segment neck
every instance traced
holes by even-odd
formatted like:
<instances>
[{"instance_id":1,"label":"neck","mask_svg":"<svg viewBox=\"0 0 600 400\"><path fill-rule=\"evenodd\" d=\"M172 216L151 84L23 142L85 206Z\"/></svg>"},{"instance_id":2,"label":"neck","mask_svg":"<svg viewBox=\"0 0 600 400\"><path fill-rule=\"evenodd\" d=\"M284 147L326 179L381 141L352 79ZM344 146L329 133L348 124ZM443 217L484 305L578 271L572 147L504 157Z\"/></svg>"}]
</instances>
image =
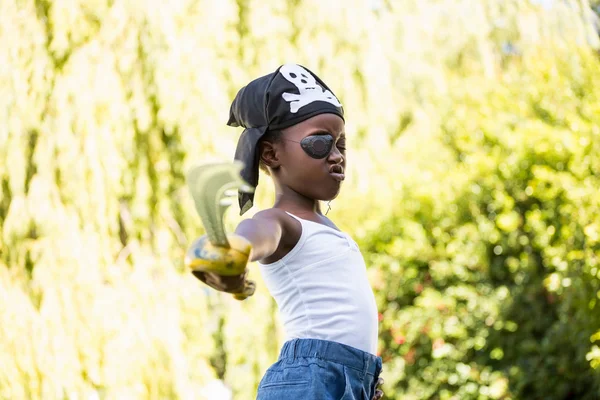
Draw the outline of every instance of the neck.
<instances>
[{"instance_id":1,"label":"neck","mask_svg":"<svg viewBox=\"0 0 600 400\"><path fill-rule=\"evenodd\" d=\"M275 182L275 199L274 208L280 208L296 214L300 214L310 212L318 214L322 214L321 212L320 201L304 196L290 188L286 186L282 186Z\"/></svg>"}]
</instances>

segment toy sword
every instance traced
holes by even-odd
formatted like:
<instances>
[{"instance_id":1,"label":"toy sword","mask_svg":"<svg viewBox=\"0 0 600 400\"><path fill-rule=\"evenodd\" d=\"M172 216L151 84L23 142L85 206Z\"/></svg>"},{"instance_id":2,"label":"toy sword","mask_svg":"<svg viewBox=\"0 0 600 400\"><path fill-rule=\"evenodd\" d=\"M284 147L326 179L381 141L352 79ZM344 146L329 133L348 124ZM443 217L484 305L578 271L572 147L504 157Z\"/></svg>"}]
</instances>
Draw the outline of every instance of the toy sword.
<instances>
[{"instance_id":1,"label":"toy sword","mask_svg":"<svg viewBox=\"0 0 600 400\"><path fill-rule=\"evenodd\" d=\"M224 226L224 213L237 196L238 190L244 192L251 193L254 189L244 181L240 174L243 164L237 161L232 163L209 163L197 166L191 169L187 177L188 185L198 214L206 231L206 237L213 247L231 248ZM231 260L227 259L223 262L218 270L203 269L200 265L197 270L205 272L212 272L227 276L242 274L245 270L245 263L233 256ZM198 260L211 257L209 246L195 245L193 250L199 254L192 255ZM246 280L246 286L243 293L233 294L238 299L243 299L252 294L254 283ZM189 260L190 265L194 270L194 259Z\"/></svg>"}]
</instances>

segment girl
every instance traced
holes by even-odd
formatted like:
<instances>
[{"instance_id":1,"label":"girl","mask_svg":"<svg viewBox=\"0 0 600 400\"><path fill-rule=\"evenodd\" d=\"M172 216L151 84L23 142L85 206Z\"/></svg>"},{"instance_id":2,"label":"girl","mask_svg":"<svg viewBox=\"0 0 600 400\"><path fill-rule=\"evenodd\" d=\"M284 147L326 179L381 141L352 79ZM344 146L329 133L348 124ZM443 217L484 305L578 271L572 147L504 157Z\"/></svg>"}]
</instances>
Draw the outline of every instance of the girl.
<instances>
[{"instance_id":1,"label":"girl","mask_svg":"<svg viewBox=\"0 0 600 400\"><path fill-rule=\"evenodd\" d=\"M228 125L245 127L238 143L235 159L243 162L242 178L255 187L258 183L259 167L272 176L276 192L276 200L272 208L258 212L253 218L243 220L229 238L231 249L208 249L209 243L201 238L194 243L188 252L186 262L192 269L195 276L214 289L236 294L238 299L253 295L254 283L246 280L246 263L257 260L267 286L279 307L287 337L277 362L267 370L258 388L258 399L314 400L363 399L380 399L383 394L377 387L381 382L381 359L376 356L378 329L378 315L372 290L368 282L363 258L355 242L322 213L319 201L330 201L338 195L345 176L346 159L344 118L342 105L328 87L314 74L300 65L285 64L272 73L254 80L239 91L231 107ZM216 272L226 260L239 259L240 253L244 256L237 266L238 276L223 276ZM252 206L253 194L239 193L241 215Z\"/></svg>"}]
</instances>

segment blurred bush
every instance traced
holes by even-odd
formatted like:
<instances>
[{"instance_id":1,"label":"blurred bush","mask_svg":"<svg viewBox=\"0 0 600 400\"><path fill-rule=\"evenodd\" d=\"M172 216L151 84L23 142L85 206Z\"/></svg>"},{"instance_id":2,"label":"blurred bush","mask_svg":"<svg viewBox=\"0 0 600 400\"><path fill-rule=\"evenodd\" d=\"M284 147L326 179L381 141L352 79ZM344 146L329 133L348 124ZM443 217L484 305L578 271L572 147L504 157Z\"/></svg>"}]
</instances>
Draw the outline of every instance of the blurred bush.
<instances>
[{"instance_id":1,"label":"blurred bush","mask_svg":"<svg viewBox=\"0 0 600 400\"><path fill-rule=\"evenodd\" d=\"M371 265L377 270L374 281L382 316L381 349L390 391L405 399L596 399L600 397L600 366L598 356L600 338L600 225L597 215L600 204L600 82L597 57L587 52L565 54L543 51L523 57L518 68L510 67L494 81L455 79L435 139L439 142L438 157L432 158L404 185L395 201L399 202L392 215L362 241Z\"/></svg>"}]
</instances>

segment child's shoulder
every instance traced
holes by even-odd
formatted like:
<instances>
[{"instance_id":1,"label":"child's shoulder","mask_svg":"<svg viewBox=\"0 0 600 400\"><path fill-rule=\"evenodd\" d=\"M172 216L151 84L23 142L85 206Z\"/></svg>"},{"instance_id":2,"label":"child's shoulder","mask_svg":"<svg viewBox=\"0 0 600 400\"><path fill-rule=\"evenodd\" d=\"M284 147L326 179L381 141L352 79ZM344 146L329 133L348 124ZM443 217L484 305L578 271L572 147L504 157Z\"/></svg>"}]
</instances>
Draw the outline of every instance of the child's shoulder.
<instances>
[{"instance_id":1,"label":"child's shoulder","mask_svg":"<svg viewBox=\"0 0 600 400\"><path fill-rule=\"evenodd\" d=\"M285 256L290 250L296 246L302 234L302 223L294 218L284 210L277 208L271 208L269 209L261 210L254 215L253 219L260 221L266 222L263 227L269 226L280 229L279 243L276 250L272 255L261 261L268 264L279 260Z\"/></svg>"},{"instance_id":2,"label":"child's shoulder","mask_svg":"<svg viewBox=\"0 0 600 400\"><path fill-rule=\"evenodd\" d=\"M300 222L290 214L284 210L279 208L269 208L260 211L255 214L253 218L260 221L269 221L280 227L282 231L282 237L290 236L293 237L299 237L302 231L302 227Z\"/></svg>"},{"instance_id":3,"label":"child's shoulder","mask_svg":"<svg viewBox=\"0 0 600 400\"><path fill-rule=\"evenodd\" d=\"M269 220L279 222L291 218L289 214L283 210L279 208L269 208L258 211L253 217L254 219L265 220Z\"/></svg>"}]
</instances>

